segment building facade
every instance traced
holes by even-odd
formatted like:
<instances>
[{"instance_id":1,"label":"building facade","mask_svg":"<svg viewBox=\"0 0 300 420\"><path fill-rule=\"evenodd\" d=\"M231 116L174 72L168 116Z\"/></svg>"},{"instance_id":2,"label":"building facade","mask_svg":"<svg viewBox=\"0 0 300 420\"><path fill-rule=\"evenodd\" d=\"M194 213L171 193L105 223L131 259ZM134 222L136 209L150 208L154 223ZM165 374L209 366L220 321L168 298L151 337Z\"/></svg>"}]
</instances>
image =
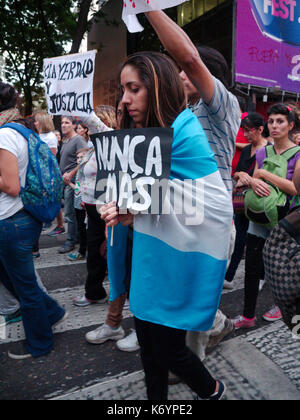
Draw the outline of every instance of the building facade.
<instances>
[{"instance_id":1,"label":"building facade","mask_svg":"<svg viewBox=\"0 0 300 420\"><path fill-rule=\"evenodd\" d=\"M172 13L173 18L177 18L177 22L185 31L195 44L205 45L215 48L223 54L231 71L231 86L234 92L245 97L248 103L248 110L263 109L271 102L285 100L297 100L299 95L294 92L286 92L276 88L268 90L268 95L266 95L266 89L259 86L240 83L235 83L235 53L237 0L190 0L177 7ZM110 0L104 5L103 10L110 18L114 18L118 23L117 27L108 26L103 22L94 25L89 35L88 49L97 48L97 43L101 42L101 50L97 55L95 81L95 106L102 104L109 104L114 105L117 94L117 80L120 64L126 55L142 48L142 44L138 40L146 37L144 33L128 36L125 26L121 19L123 0Z\"/></svg>"}]
</instances>

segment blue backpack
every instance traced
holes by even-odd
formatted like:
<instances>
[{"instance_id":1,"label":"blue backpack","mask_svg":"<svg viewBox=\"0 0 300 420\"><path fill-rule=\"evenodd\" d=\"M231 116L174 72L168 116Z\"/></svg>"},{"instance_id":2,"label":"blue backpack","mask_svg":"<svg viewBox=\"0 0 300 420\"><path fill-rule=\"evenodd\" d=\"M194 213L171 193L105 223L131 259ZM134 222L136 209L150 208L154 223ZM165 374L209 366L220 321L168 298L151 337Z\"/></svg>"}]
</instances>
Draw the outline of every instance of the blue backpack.
<instances>
[{"instance_id":1,"label":"blue backpack","mask_svg":"<svg viewBox=\"0 0 300 420\"><path fill-rule=\"evenodd\" d=\"M61 208L61 203L64 184L60 170L56 159L46 143L42 141L36 133L20 124L12 123L8 123L0 128L10 128L20 133L28 141L28 158L29 160L27 169L25 187L21 189L20 196L24 205L24 209L40 222L48 223L55 219Z\"/></svg>"}]
</instances>

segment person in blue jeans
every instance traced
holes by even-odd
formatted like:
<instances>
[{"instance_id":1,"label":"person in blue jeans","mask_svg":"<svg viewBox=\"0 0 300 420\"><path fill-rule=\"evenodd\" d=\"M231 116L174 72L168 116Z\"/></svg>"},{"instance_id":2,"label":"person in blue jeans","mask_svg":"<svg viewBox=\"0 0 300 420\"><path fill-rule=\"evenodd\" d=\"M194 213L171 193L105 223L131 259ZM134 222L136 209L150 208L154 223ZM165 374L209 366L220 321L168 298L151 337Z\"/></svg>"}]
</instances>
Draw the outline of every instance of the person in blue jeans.
<instances>
[{"instance_id":1,"label":"person in blue jeans","mask_svg":"<svg viewBox=\"0 0 300 420\"><path fill-rule=\"evenodd\" d=\"M39 287L33 263L32 250L41 233L42 225L23 209L23 204L19 194L21 187L25 186L26 175L28 163L28 147L27 140L14 129L2 127L0 131L0 275L1 281L4 285L20 303L20 308L25 331L26 341L13 343L8 355L14 359L24 359L32 356L37 357L48 354L52 349L54 344L52 327L66 318L66 311L53 299ZM0 127L11 121L26 125L26 120L22 120L16 108L17 94L14 88L7 84L0 82Z\"/></svg>"}]
</instances>

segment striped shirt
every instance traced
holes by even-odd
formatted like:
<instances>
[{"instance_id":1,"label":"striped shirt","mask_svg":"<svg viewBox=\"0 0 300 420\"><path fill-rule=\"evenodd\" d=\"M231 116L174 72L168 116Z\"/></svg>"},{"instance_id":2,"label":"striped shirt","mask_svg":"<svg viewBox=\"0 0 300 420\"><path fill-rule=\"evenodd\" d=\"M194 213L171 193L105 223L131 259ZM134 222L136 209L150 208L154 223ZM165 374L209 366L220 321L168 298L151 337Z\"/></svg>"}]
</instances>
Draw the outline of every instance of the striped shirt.
<instances>
[{"instance_id":1,"label":"striped shirt","mask_svg":"<svg viewBox=\"0 0 300 420\"><path fill-rule=\"evenodd\" d=\"M236 137L240 126L241 118L241 114L237 98L225 88L225 87L218 79L214 78L215 82L215 91L211 102L208 106L201 98L196 104L189 106L193 113L196 115L206 134L211 148L215 156L218 166L219 171L228 191L232 191L232 180L231 176L232 166L232 162L235 151Z\"/></svg>"}]
</instances>

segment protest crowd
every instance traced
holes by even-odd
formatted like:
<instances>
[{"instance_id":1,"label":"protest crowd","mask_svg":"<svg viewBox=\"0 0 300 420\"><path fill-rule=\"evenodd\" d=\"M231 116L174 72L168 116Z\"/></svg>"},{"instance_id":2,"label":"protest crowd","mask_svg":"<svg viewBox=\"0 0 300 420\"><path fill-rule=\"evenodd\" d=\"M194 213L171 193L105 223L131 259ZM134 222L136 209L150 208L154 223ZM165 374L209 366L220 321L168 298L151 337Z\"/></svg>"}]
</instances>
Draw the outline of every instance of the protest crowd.
<instances>
[{"instance_id":1,"label":"protest crowd","mask_svg":"<svg viewBox=\"0 0 300 420\"><path fill-rule=\"evenodd\" d=\"M17 360L48 355L54 347L53 327L68 318L68 312L48 294L34 266L34 261L40 257L39 240L42 230L52 227L48 236L66 235L66 240L59 250L70 262L86 260L87 275L84 294L75 298L72 304L80 308L109 302L105 323L90 331L82 338L96 346L113 339L120 351L133 352L139 350L145 375L148 400L167 400L169 384L181 381L189 386L197 399L220 400L226 394L226 384L207 370L204 360L207 351L213 349L235 329L246 329L255 326L257 301L262 279L268 283L274 297L274 306L265 308L264 320L272 322L282 319L291 330L293 317L300 314L299 244L300 232L300 109L296 103L274 103L267 112L267 118L256 112L247 112L243 100L229 91L229 71L224 57L212 48L195 46L183 30L161 10L144 13L168 54L153 52L138 52L128 56L120 66L119 84L120 94L115 107L101 105L81 116L60 114L60 128L55 130L52 114L39 110L29 117L22 117L18 108L18 93L13 86L0 81L0 312L7 324L23 321L26 342L12 343L7 357ZM169 162L162 171L174 191L187 188L193 181L196 205L201 211L191 218L186 205L177 212L171 194L164 197L170 212L166 214L139 211L114 200L102 202L96 194L106 141L109 152L117 132L134 136L137 129L140 136L144 130L158 129L157 136L166 137ZM232 289L236 270L245 256L244 311L230 320L219 308L223 288ZM136 182L159 172L158 143L153 142L144 153L153 153L149 168L140 172ZM127 298L136 326L127 337L122 326L123 310ZM49 187L48 201L42 201L41 185L37 180L38 174ZM110 283L109 297L103 284L107 275ZM124 152L115 145L117 157ZM142 163L136 161L136 175ZM133 163L129 160L128 166L134 173ZM51 207L51 214L46 214L45 207Z\"/></svg>"}]
</instances>

